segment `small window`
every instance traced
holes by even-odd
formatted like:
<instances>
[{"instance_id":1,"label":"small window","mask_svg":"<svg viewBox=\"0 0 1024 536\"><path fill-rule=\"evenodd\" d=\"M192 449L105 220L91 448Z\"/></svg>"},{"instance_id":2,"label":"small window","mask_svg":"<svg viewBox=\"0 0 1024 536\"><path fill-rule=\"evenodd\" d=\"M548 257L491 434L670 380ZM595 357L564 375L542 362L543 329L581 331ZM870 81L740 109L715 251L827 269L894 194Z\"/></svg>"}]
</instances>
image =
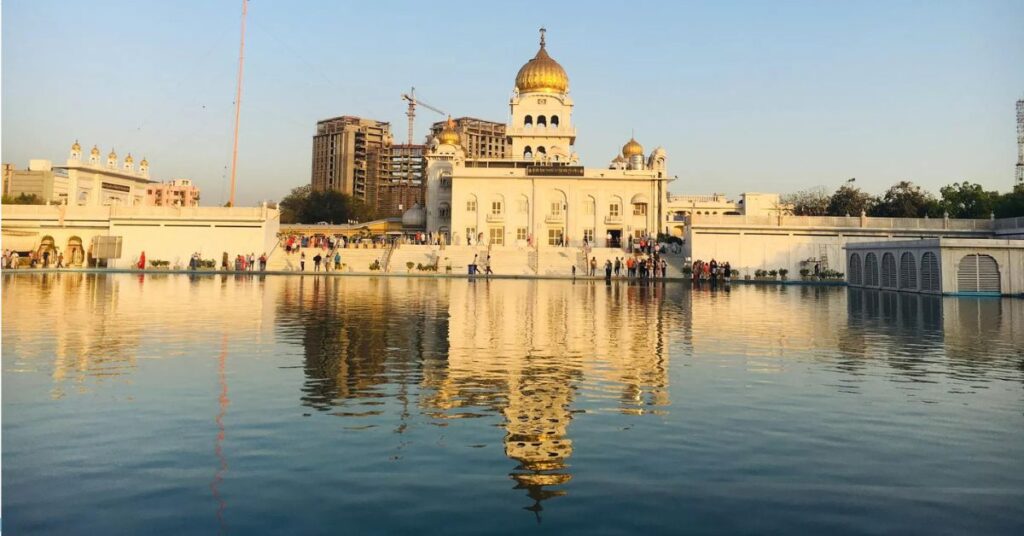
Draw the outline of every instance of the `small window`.
<instances>
[{"instance_id":1,"label":"small window","mask_svg":"<svg viewBox=\"0 0 1024 536\"><path fill-rule=\"evenodd\" d=\"M525 227L519 227L516 231L516 239L519 240L525 241L528 237L527 232L527 228Z\"/></svg>"},{"instance_id":2,"label":"small window","mask_svg":"<svg viewBox=\"0 0 1024 536\"><path fill-rule=\"evenodd\" d=\"M477 238L476 235L476 228L474 227L467 227L466 229L466 233L467 239L474 240Z\"/></svg>"},{"instance_id":3,"label":"small window","mask_svg":"<svg viewBox=\"0 0 1024 536\"><path fill-rule=\"evenodd\" d=\"M620 215L620 207L618 203L611 203L609 206L609 216L611 216L615 217Z\"/></svg>"},{"instance_id":4,"label":"small window","mask_svg":"<svg viewBox=\"0 0 1024 536\"><path fill-rule=\"evenodd\" d=\"M467 212L476 212L477 208L477 204L476 200L468 200L467 203L466 208Z\"/></svg>"},{"instance_id":5,"label":"small window","mask_svg":"<svg viewBox=\"0 0 1024 536\"><path fill-rule=\"evenodd\" d=\"M498 215L502 214L502 209L503 209L501 201L492 201L491 214Z\"/></svg>"},{"instance_id":6,"label":"small window","mask_svg":"<svg viewBox=\"0 0 1024 536\"><path fill-rule=\"evenodd\" d=\"M560 228L553 229L548 230L549 239L548 244L554 246L561 246L563 237L563 230Z\"/></svg>"},{"instance_id":7,"label":"small window","mask_svg":"<svg viewBox=\"0 0 1024 536\"><path fill-rule=\"evenodd\" d=\"M528 201L525 199L520 199L518 202L518 212L524 214L528 213Z\"/></svg>"},{"instance_id":8,"label":"small window","mask_svg":"<svg viewBox=\"0 0 1024 536\"><path fill-rule=\"evenodd\" d=\"M593 215L595 211L595 204L592 199L584 202L584 215Z\"/></svg>"},{"instance_id":9,"label":"small window","mask_svg":"<svg viewBox=\"0 0 1024 536\"><path fill-rule=\"evenodd\" d=\"M550 214L554 216L562 215L562 205L561 201L551 202L551 210Z\"/></svg>"},{"instance_id":10,"label":"small window","mask_svg":"<svg viewBox=\"0 0 1024 536\"><path fill-rule=\"evenodd\" d=\"M583 233L583 237L585 241L589 244L593 244L594 240L594 229L584 229Z\"/></svg>"},{"instance_id":11,"label":"small window","mask_svg":"<svg viewBox=\"0 0 1024 536\"><path fill-rule=\"evenodd\" d=\"M647 205L644 203L637 203L633 205L634 209L633 215L647 215Z\"/></svg>"},{"instance_id":12,"label":"small window","mask_svg":"<svg viewBox=\"0 0 1024 536\"><path fill-rule=\"evenodd\" d=\"M489 233L490 244L503 245L504 231L504 227L498 227L496 228L490 228Z\"/></svg>"}]
</instances>

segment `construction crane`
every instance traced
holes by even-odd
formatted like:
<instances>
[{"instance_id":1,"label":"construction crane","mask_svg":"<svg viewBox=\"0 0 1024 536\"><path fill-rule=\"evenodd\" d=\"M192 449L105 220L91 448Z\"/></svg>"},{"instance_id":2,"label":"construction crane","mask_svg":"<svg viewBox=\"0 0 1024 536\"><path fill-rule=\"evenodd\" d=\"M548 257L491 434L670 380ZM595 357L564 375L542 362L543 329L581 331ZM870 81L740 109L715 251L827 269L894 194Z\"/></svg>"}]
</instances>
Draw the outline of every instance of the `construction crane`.
<instances>
[{"instance_id":1,"label":"construction crane","mask_svg":"<svg viewBox=\"0 0 1024 536\"><path fill-rule=\"evenodd\" d=\"M402 94L402 98L408 102L408 108L406 114L408 118L408 128L407 145L413 145L415 111L417 104L442 115L447 115L445 112L437 108L417 99L415 95L415 89L413 86L408 94Z\"/></svg>"}]
</instances>

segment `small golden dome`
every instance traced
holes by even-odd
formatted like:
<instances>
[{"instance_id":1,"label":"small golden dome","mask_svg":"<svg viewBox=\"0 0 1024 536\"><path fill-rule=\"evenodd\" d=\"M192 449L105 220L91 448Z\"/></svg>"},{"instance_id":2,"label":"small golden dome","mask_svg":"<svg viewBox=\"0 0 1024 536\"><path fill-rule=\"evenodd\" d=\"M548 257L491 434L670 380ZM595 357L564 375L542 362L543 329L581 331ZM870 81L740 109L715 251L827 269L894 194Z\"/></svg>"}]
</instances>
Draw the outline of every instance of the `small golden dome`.
<instances>
[{"instance_id":1,"label":"small golden dome","mask_svg":"<svg viewBox=\"0 0 1024 536\"><path fill-rule=\"evenodd\" d=\"M111 151L108 155L108 159L117 159L117 155L113 148L112 149Z\"/></svg>"},{"instance_id":2,"label":"small golden dome","mask_svg":"<svg viewBox=\"0 0 1024 536\"><path fill-rule=\"evenodd\" d=\"M457 133L455 123L449 115L446 125L439 134L438 139L440 144L459 145L460 143L460 138L458 132Z\"/></svg>"},{"instance_id":3,"label":"small golden dome","mask_svg":"<svg viewBox=\"0 0 1024 536\"><path fill-rule=\"evenodd\" d=\"M72 148L71 146L72 151L81 151L81 147L77 139L72 146Z\"/></svg>"},{"instance_id":4,"label":"small golden dome","mask_svg":"<svg viewBox=\"0 0 1024 536\"><path fill-rule=\"evenodd\" d=\"M134 160L130 153L129 153L125 159L125 163L130 164L134 162Z\"/></svg>"},{"instance_id":5,"label":"small golden dome","mask_svg":"<svg viewBox=\"0 0 1024 536\"><path fill-rule=\"evenodd\" d=\"M97 146L94 145L90 152L91 155L94 156L98 157L100 155L100 151Z\"/></svg>"},{"instance_id":6,"label":"small golden dome","mask_svg":"<svg viewBox=\"0 0 1024 536\"><path fill-rule=\"evenodd\" d=\"M520 93L532 92L563 93L568 92L569 80L564 68L556 61L550 57L546 51L544 36L545 29L541 28L541 35L540 48L534 58L527 62L519 71L516 77L515 85Z\"/></svg>"},{"instance_id":7,"label":"small golden dome","mask_svg":"<svg viewBox=\"0 0 1024 536\"><path fill-rule=\"evenodd\" d=\"M147 159L144 157L140 163L140 166L143 167L148 167L149 164Z\"/></svg>"},{"instance_id":8,"label":"small golden dome","mask_svg":"<svg viewBox=\"0 0 1024 536\"><path fill-rule=\"evenodd\" d=\"M622 151L622 155L628 159L633 156L643 156L644 152L642 145L638 143L633 137L623 146Z\"/></svg>"}]
</instances>

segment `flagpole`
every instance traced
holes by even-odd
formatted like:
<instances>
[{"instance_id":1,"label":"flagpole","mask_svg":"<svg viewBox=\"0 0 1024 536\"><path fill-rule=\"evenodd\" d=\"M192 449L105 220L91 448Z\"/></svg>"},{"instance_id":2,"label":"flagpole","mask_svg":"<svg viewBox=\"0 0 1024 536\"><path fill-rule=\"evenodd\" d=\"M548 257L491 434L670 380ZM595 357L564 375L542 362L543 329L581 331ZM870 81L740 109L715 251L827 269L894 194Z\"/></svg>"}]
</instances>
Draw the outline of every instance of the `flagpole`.
<instances>
[{"instance_id":1,"label":"flagpole","mask_svg":"<svg viewBox=\"0 0 1024 536\"><path fill-rule=\"evenodd\" d=\"M236 178L239 130L240 110L242 92L244 57L245 33L245 27L247 7L247 0L242 0L241 36L239 57L239 61L235 107L235 114L234 133L230 188L229 205L234 207L235 203Z\"/></svg>"}]
</instances>

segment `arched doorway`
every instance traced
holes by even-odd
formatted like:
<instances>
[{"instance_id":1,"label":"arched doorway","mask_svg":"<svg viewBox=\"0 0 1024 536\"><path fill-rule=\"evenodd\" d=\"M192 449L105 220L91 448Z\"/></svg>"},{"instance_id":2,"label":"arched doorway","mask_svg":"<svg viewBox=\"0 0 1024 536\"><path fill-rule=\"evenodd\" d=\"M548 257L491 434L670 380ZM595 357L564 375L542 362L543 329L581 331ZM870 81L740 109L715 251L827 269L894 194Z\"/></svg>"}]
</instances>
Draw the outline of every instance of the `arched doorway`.
<instances>
[{"instance_id":1,"label":"arched doorway","mask_svg":"<svg viewBox=\"0 0 1024 536\"><path fill-rule=\"evenodd\" d=\"M897 288L897 272L894 254L886 252L888 253L883 254L881 269L881 286L884 288Z\"/></svg>"},{"instance_id":2,"label":"arched doorway","mask_svg":"<svg viewBox=\"0 0 1024 536\"><path fill-rule=\"evenodd\" d=\"M971 254L963 257L959 262L957 276L958 292L963 293L992 295L999 295L1001 291L1001 285L999 269L997 261L989 255Z\"/></svg>"},{"instance_id":3,"label":"arched doorway","mask_svg":"<svg viewBox=\"0 0 1024 536\"><path fill-rule=\"evenodd\" d=\"M82 266L84 262L84 250L81 238L77 236L72 236L68 241L65 256L65 263L69 266Z\"/></svg>"},{"instance_id":4,"label":"arched doorway","mask_svg":"<svg viewBox=\"0 0 1024 536\"><path fill-rule=\"evenodd\" d=\"M865 255L864 278L864 282L865 286L877 287L879 284L878 261L875 253L870 252Z\"/></svg>"},{"instance_id":5,"label":"arched doorway","mask_svg":"<svg viewBox=\"0 0 1024 536\"><path fill-rule=\"evenodd\" d=\"M901 254L899 270L899 288L904 289L917 290L917 274L916 263L913 254L909 252L905 252Z\"/></svg>"},{"instance_id":6,"label":"arched doorway","mask_svg":"<svg viewBox=\"0 0 1024 536\"><path fill-rule=\"evenodd\" d=\"M933 252L927 252L923 254L921 261L921 272L920 276L921 286L921 290L926 291L940 291L940 275L937 257Z\"/></svg>"},{"instance_id":7,"label":"arched doorway","mask_svg":"<svg viewBox=\"0 0 1024 536\"><path fill-rule=\"evenodd\" d=\"M849 283L853 285L862 285L862 268L860 254L854 253L850 255L848 266Z\"/></svg>"}]
</instances>

